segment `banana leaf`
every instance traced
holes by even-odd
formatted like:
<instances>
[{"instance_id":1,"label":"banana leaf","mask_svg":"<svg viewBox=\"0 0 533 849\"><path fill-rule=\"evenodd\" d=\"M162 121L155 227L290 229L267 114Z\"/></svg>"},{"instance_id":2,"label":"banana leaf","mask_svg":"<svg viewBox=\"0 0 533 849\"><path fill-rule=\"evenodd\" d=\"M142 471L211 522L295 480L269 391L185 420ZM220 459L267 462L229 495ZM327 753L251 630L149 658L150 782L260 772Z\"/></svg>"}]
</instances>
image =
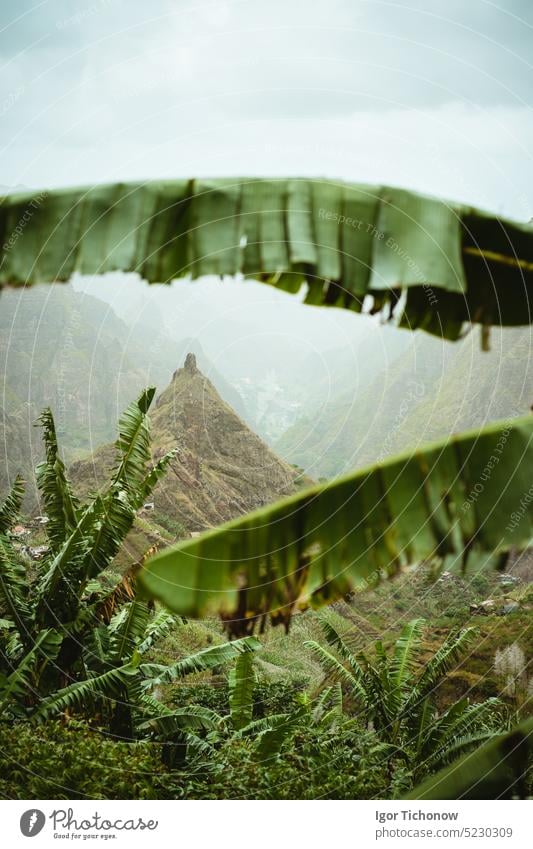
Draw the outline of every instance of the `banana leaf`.
<instances>
[{"instance_id":1,"label":"banana leaf","mask_svg":"<svg viewBox=\"0 0 533 849\"><path fill-rule=\"evenodd\" d=\"M533 719L529 719L504 735L498 736L429 778L411 792L406 798L416 800L461 799L495 799L519 797L525 798L527 794L527 773L533 762Z\"/></svg>"},{"instance_id":2,"label":"banana leaf","mask_svg":"<svg viewBox=\"0 0 533 849\"><path fill-rule=\"evenodd\" d=\"M527 497L533 460L533 416L527 416L453 437L309 489L214 529L195 539L183 541L149 559L140 574L142 590L180 615L195 617L219 613L226 620L229 632L240 634L252 633L258 622L289 623L293 611L309 606L318 607L355 589L369 587L411 565L433 560L464 569L471 560L499 564L511 548L525 549L533 540L533 505Z\"/></svg>"},{"instance_id":3,"label":"banana leaf","mask_svg":"<svg viewBox=\"0 0 533 849\"><path fill-rule=\"evenodd\" d=\"M392 187L351 184L331 180L236 178L103 185L0 196L0 286L68 280L74 272L95 274L118 270L137 272L151 284L188 276L244 274L295 293L305 281L307 303L381 312L385 319L452 339L459 338L465 323L516 325L531 323L533 292L533 226L504 220L476 209Z\"/></svg>"}]
</instances>

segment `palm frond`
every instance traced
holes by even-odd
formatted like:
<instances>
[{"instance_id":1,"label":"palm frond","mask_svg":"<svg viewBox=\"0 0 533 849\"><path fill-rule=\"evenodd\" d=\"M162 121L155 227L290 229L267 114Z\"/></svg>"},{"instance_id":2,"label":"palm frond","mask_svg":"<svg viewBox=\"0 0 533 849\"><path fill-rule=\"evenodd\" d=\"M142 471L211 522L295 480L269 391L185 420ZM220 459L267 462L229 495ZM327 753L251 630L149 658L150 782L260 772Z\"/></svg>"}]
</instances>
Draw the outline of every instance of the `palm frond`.
<instances>
[{"instance_id":1,"label":"palm frond","mask_svg":"<svg viewBox=\"0 0 533 849\"><path fill-rule=\"evenodd\" d=\"M143 720L151 719L156 716L164 716L172 713L172 710L157 699L145 693L141 693L136 703L135 708L136 711Z\"/></svg>"},{"instance_id":2,"label":"palm frond","mask_svg":"<svg viewBox=\"0 0 533 849\"><path fill-rule=\"evenodd\" d=\"M120 417L118 425L118 438L116 444L119 460L114 479L115 483L120 485L126 492L131 503L136 507L140 506L143 498L147 475L146 467L151 458L150 439L150 426L147 413L155 394L155 387L149 387L142 392L138 399L129 405Z\"/></svg>"},{"instance_id":3,"label":"palm frond","mask_svg":"<svg viewBox=\"0 0 533 849\"><path fill-rule=\"evenodd\" d=\"M405 699L406 690L410 685L414 671L415 652L419 646L423 628L425 623L423 619L415 619L405 625L395 645L394 653L390 663L390 675L393 695L399 705Z\"/></svg>"},{"instance_id":4,"label":"palm frond","mask_svg":"<svg viewBox=\"0 0 533 849\"><path fill-rule=\"evenodd\" d=\"M125 489L119 484L113 484L103 496L98 496L93 503L93 509L98 515L98 520L94 526L94 532L87 537L88 544L83 567L83 572L86 577L94 578L108 567L118 552L122 543L131 529L135 515L135 509Z\"/></svg>"},{"instance_id":5,"label":"palm frond","mask_svg":"<svg viewBox=\"0 0 533 849\"><path fill-rule=\"evenodd\" d=\"M43 440L45 448L45 460L36 466L36 480L49 520L46 526L46 530L50 545L53 551L58 551L70 534L77 527L79 504L71 489L70 483L66 474L65 466L59 455L54 419L50 408L45 408L38 419L38 424L43 428Z\"/></svg>"},{"instance_id":6,"label":"palm frond","mask_svg":"<svg viewBox=\"0 0 533 849\"><path fill-rule=\"evenodd\" d=\"M328 679L334 681L338 681L346 685L361 702L364 705L367 699L367 693L365 688L363 679L358 675L354 674L353 670L348 670L335 656L316 641L304 641L304 647L310 649L316 657L323 669Z\"/></svg>"},{"instance_id":7,"label":"palm frond","mask_svg":"<svg viewBox=\"0 0 533 849\"><path fill-rule=\"evenodd\" d=\"M0 536L4 535L17 521L24 497L25 491L25 482L21 476L17 475L9 494L0 506Z\"/></svg>"},{"instance_id":8,"label":"palm frond","mask_svg":"<svg viewBox=\"0 0 533 849\"><path fill-rule=\"evenodd\" d=\"M475 628L466 628L459 632L452 632L425 667L406 703L406 711L411 710L417 703L425 699L445 676L457 663L471 642L475 634Z\"/></svg>"},{"instance_id":9,"label":"palm frond","mask_svg":"<svg viewBox=\"0 0 533 849\"><path fill-rule=\"evenodd\" d=\"M320 616L320 624L327 642L331 646L336 649L342 658L347 661L355 675L361 680L364 674L359 660L350 650L344 639L342 638L334 627L325 617Z\"/></svg>"},{"instance_id":10,"label":"palm frond","mask_svg":"<svg viewBox=\"0 0 533 849\"><path fill-rule=\"evenodd\" d=\"M247 637L215 646L211 646L185 658L177 663L167 666L155 664L141 664L141 671L149 680L149 685L153 687L162 683L167 683L194 673L202 672L227 663L245 653L257 651L261 648L261 643L255 637Z\"/></svg>"},{"instance_id":11,"label":"palm frond","mask_svg":"<svg viewBox=\"0 0 533 849\"><path fill-rule=\"evenodd\" d=\"M339 719L343 714L343 695L341 682L337 682L334 686L328 687L322 692L312 712L312 720L314 725L327 726Z\"/></svg>"},{"instance_id":12,"label":"palm frond","mask_svg":"<svg viewBox=\"0 0 533 849\"><path fill-rule=\"evenodd\" d=\"M530 227L456 203L450 203L395 187L345 183L339 180L239 177L215 180L196 179L105 185L38 193L16 193L0 198L0 232L13 233L23 217L25 221L25 236L0 255L0 286L70 279L71 273L96 274L114 270L135 271L151 282L168 282L176 277L244 274L293 293L307 282L307 303L360 310L381 311L383 318L452 339L459 338L464 323L515 325L532 320L529 306L533 299L533 236ZM39 215L26 214L31 207L39 209Z\"/></svg>"},{"instance_id":13,"label":"palm frond","mask_svg":"<svg viewBox=\"0 0 533 849\"><path fill-rule=\"evenodd\" d=\"M529 470L533 464L533 416L527 416L451 438L304 491L165 550L148 560L139 578L146 592L180 615L193 616L221 613L233 633L247 633L257 619L270 613L273 621L288 623L295 608L325 604L346 593L353 585L368 586L397 572L400 567L434 559L467 565L469 557L485 558L489 564L500 562L510 548L527 548L533 535L533 502L528 505L520 523L510 523L510 517L530 487ZM493 462L489 479L484 469L491 458L497 458L505 445L506 464ZM469 499L482 474L485 481L472 506Z\"/></svg>"},{"instance_id":14,"label":"palm frond","mask_svg":"<svg viewBox=\"0 0 533 849\"><path fill-rule=\"evenodd\" d=\"M255 673L253 667L253 657L251 652L246 652L239 655L235 665L229 675L229 701L231 722L234 729L239 730L251 723L253 710L253 698L255 682Z\"/></svg>"},{"instance_id":15,"label":"palm frond","mask_svg":"<svg viewBox=\"0 0 533 849\"><path fill-rule=\"evenodd\" d=\"M100 624L90 629L83 641L83 653L85 664L88 670L105 667L109 653L110 634L108 629L104 624ZM69 635L77 638L78 631L69 628Z\"/></svg>"},{"instance_id":16,"label":"palm frond","mask_svg":"<svg viewBox=\"0 0 533 849\"><path fill-rule=\"evenodd\" d=\"M37 721L43 722L66 710L82 710L102 700L106 701L115 700L121 701L127 698L128 690L139 676L138 666L132 662L121 667L112 668L98 676L74 683L57 691L47 698L43 700L33 715Z\"/></svg>"},{"instance_id":17,"label":"palm frond","mask_svg":"<svg viewBox=\"0 0 533 849\"><path fill-rule=\"evenodd\" d=\"M265 762L275 760L279 755L282 748L285 743L295 732L302 718L302 711L296 711L289 714L269 717L269 727L261 733L256 743L255 750L256 759L260 762Z\"/></svg>"},{"instance_id":18,"label":"palm frond","mask_svg":"<svg viewBox=\"0 0 533 849\"><path fill-rule=\"evenodd\" d=\"M191 731L212 730L220 726L221 716L214 711L205 707L192 705L163 713L159 713L140 723L138 727L140 731L149 731L153 738L161 742L171 741L183 731Z\"/></svg>"},{"instance_id":19,"label":"palm frond","mask_svg":"<svg viewBox=\"0 0 533 849\"><path fill-rule=\"evenodd\" d=\"M443 799L496 799L518 797L525 798L527 793L526 780L529 760L533 752L533 719L529 719L508 733L496 737L470 753L455 761L438 773L431 776L419 786L414 789L406 798L420 800Z\"/></svg>"},{"instance_id":20,"label":"palm frond","mask_svg":"<svg viewBox=\"0 0 533 849\"><path fill-rule=\"evenodd\" d=\"M17 664L13 671L8 675L0 686L0 713L8 707L12 701L18 702L35 699L38 694L37 690L40 676L43 666L57 657L64 637L53 629L44 629L38 635L33 646Z\"/></svg>"},{"instance_id":21,"label":"palm frond","mask_svg":"<svg viewBox=\"0 0 533 849\"><path fill-rule=\"evenodd\" d=\"M420 734L419 749L420 756L424 759L424 764L428 766L443 765L446 761L447 753L457 740L473 734L488 731L493 735L502 731L504 727L503 716L503 704L498 698L490 698L480 703L470 704L465 697L449 707L440 717L434 717L432 722L428 724L424 732Z\"/></svg>"},{"instance_id":22,"label":"palm frond","mask_svg":"<svg viewBox=\"0 0 533 849\"><path fill-rule=\"evenodd\" d=\"M145 634L144 638L137 647L138 654L142 655L151 649L156 643L170 632L177 624L181 624L182 620L178 617L173 616L161 608L149 622L145 630Z\"/></svg>"},{"instance_id":23,"label":"palm frond","mask_svg":"<svg viewBox=\"0 0 533 849\"><path fill-rule=\"evenodd\" d=\"M190 772L191 768L191 761L202 761L202 768L205 769L204 761L210 762L215 755L215 751L211 745L204 739L190 731L183 731L179 734L176 734L174 741L166 743L163 748L167 753L167 757L164 759L170 767L183 765L187 759L187 771Z\"/></svg>"},{"instance_id":24,"label":"palm frond","mask_svg":"<svg viewBox=\"0 0 533 849\"><path fill-rule=\"evenodd\" d=\"M425 770L429 773L437 770L452 762L467 752L472 750L481 744L494 738L501 729L482 728L476 731L469 732L460 737L455 738L446 745L442 747L424 761Z\"/></svg>"},{"instance_id":25,"label":"palm frond","mask_svg":"<svg viewBox=\"0 0 533 849\"><path fill-rule=\"evenodd\" d=\"M139 488L142 495L142 499L145 500L150 496L158 482L163 478L167 471L168 467L178 452L178 449L172 449L163 456L158 461L144 478Z\"/></svg>"},{"instance_id":26,"label":"palm frond","mask_svg":"<svg viewBox=\"0 0 533 849\"><path fill-rule=\"evenodd\" d=\"M483 728L490 728L493 734L502 729L502 714L504 706L501 700L496 697L491 697L482 702L468 705L454 716L453 721L444 725L444 730L440 737L441 742L444 743L464 737L465 735Z\"/></svg>"},{"instance_id":27,"label":"palm frond","mask_svg":"<svg viewBox=\"0 0 533 849\"><path fill-rule=\"evenodd\" d=\"M147 604L138 600L135 600L123 606L111 621L108 627L110 635L108 660L112 663L123 663L132 656L139 643L144 639L150 616L150 611Z\"/></svg>"},{"instance_id":28,"label":"palm frond","mask_svg":"<svg viewBox=\"0 0 533 849\"><path fill-rule=\"evenodd\" d=\"M11 546L7 538L0 536L0 597L3 601L6 610L10 615L17 628L21 640L26 644L30 638L31 622L32 617L28 602L29 585L27 579L25 570L18 560L17 554Z\"/></svg>"},{"instance_id":29,"label":"palm frond","mask_svg":"<svg viewBox=\"0 0 533 849\"><path fill-rule=\"evenodd\" d=\"M101 504L98 498L82 512L75 527L47 564L39 583L37 614L41 622L68 622L74 619L78 610L81 591L87 576L86 560L88 543L99 520Z\"/></svg>"}]
</instances>

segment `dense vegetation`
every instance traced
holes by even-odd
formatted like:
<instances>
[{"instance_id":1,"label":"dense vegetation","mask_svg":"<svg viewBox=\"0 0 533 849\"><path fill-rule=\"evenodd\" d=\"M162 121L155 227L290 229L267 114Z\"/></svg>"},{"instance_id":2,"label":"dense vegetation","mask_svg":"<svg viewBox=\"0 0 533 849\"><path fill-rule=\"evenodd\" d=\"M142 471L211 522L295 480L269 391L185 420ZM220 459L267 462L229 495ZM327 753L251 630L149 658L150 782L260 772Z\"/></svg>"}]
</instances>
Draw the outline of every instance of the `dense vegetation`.
<instances>
[{"instance_id":1,"label":"dense vegetation","mask_svg":"<svg viewBox=\"0 0 533 849\"><path fill-rule=\"evenodd\" d=\"M446 691L447 679L476 637L473 629L449 625L447 636L429 649L423 619L405 622L395 640L376 640L361 651L343 617L331 612L321 617L310 614L307 640L299 633L290 637L300 658L308 658L313 675L284 668L288 654L278 651L270 629L261 640L249 637L227 643L218 624L187 623L136 593L135 578L139 563L117 572L116 559L138 511L171 462L173 450L151 465L149 408L155 392L147 390L121 415L112 481L82 502L74 493L59 453L53 417L48 409L41 414L45 459L35 471L47 520L42 559L31 560L17 541L14 530L25 492L19 478L0 510L0 719L3 741L0 793L6 797L33 798L388 798L417 792L417 784L489 740L489 745L528 712L520 691L522 671L517 669L516 654L499 658L499 674L507 678L501 699L489 693L475 700ZM527 794L523 746L516 746L517 757L494 771L498 793Z\"/></svg>"},{"instance_id":2,"label":"dense vegetation","mask_svg":"<svg viewBox=\"0 0 533 849\"><path fill-rule=\"evenodd\" d=\"M169 368L147 331L149 353L115 341L128 335L117 320L94 356L100 306L85 299L82 314L69 296L58 295L34 376L35 338L41 326L37 294L21 303L23 330L6 353L7 403L0 422L8 451L31 482L27 491L18 477L0 510L0 720L5 740L0 792L11 797L49 796L242 798L525 796L529 793L532 721L528 714L530 684L521 618L531 608L529 590L513 586L514 598L500 586L485 600L481 577L465 614L464 599L431 612L431 630L414 611L414 578L391 592L396 613L389 621L370 603L364 632L359 591L372 589L379 598L380 583L422 563L445 579L449 598L468 569L506 565L512 553L530 545L533 523L529 507L532 419L515 417L528 408L529 348L525 334L515 331L499 365L506 391L495 392L491 368L466 366L465 343L412 370L405 348L380 391L387 397L386 433L373 426L367 414L378 407L369 375L358 409L352 410L354 376L323 418L317 404L326 396L310 363L312 441L305 446L299 422L279 443L294 467L273 457L200 375L192 355L157 404L157 442L152 451L148 413L155 389L145 390L119 419L118 439L73 468L76 486L70 484L49 407L42 412L43 448L34 483L22 432L38 404L54 403L72 460L91 444L81 431L94 380L98 427L91 436L106 442L114 414L111 398L132 391L149 367ZM185 181L47 192L39 196L39 215L23 217L32 195L11 195L0 204L0 230L9 235L25 220L24 238L4 243L0 284L18 285L122 268L159 282L182 276L251 274L311 303L361 311L450 340L460 339L469 320L481 325L480 346L486 350L490 325L522 325L533 279L530 229L471 209L397 189L305 179ZM500 614L514 617L492 658L482 651L488 636L469 619ZM263 415L278 390L274 379L263 399L247 397L265 434L280 436L284 411ZM44 514L38 547L22 545L17 515L38 500ZM319 479L372 460L375 465L310 489L306 475L327 443L334 451L312 471ZM326 614L305 613L281 650L272 626L283 622L287 631L297 613L338 601ZM155 525L146 518L157 486L168 504ZM59 375L55 396L39 377L48 368ZM236 640L228 641L218 619L186 622L185 618L216 614ZM447 439L418 450L419 432ZM453 388L469 379L467 412ZM448 438L453 422L461 430L474 423L481 430ZM147 543L162 547L192 534L155 558ZM305 395L299 395L284 426L292 424ZM440 370L446 374L441 396L433 390ZM36 386L29 406L20 385ZM411 453L385 459L402 444ZM374 436L374 446L365 445L360 430ZM216 429L206 436L202 412ZM273 498L289 492L292 497L268 507ZM487 428L486 419L511 417ZM3 330L14 336L7 312ZM398 408L396 388L408 404ZM65 324L65 345L56 345Z\"/></svg>"}]
</instances>

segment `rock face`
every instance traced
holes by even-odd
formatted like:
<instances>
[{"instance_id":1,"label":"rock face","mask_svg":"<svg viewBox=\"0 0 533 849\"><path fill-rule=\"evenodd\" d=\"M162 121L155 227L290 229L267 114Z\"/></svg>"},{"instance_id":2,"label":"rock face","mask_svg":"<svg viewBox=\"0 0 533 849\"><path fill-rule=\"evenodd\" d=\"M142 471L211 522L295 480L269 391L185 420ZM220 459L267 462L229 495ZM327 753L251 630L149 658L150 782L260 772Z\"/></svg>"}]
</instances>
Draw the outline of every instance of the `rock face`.
<instances>
[{"instance_id":1,"label":"rock face","mask_svg":"<svg viewBox=\"0 0 533 849\"><path fill-rule=\"evenodd\" d=\"M150 519L165 525L168 519L180 524L189 532L200 531L220 524L295 491L296 470L277 457L219 396L213 385L198 368L194 354L188 353L183 368L176 370L169 386L159 397L151 411L153 456L155 461L172 448L178 448L178 454L154 493L153 508L149 510ZM71 469L71 475L78 491L94 489L96 484L101 483L106 469L110 468L112 455L111 446L102 446L91 458L74 464Z\"/></svg>"}]
</instances>

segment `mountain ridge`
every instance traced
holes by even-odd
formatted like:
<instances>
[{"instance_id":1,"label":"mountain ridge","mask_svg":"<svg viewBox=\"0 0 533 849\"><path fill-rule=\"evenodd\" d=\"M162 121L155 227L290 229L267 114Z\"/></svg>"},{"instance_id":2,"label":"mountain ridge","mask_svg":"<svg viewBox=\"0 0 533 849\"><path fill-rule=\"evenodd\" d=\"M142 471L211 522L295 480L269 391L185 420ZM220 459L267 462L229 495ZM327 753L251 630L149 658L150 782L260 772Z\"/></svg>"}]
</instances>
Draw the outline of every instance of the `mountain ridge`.
<instances>
[{"instance_id":1,"label":"mountain ridge","mask_svg":"<svg viewBox=\"0 0 533 849\"><path fill-rule=\"evenodd\" d=\"M225 522L296 490L298 472L284 461L278 458L221 397L211 382L199 369L195 355L189 351L182 367L176 370L169 385L158 396L150 414L153 456L155 462L168 451L177 447L177 454L154 492L153 505L146 509L145 516L149 512L150 520L165 527L182 527L185 533L198 532ZM83 495L101 486L112 467L113 445L100 446L90 457L71 464L70 472L76 491Z\"/></svg>"}]
</instances>

